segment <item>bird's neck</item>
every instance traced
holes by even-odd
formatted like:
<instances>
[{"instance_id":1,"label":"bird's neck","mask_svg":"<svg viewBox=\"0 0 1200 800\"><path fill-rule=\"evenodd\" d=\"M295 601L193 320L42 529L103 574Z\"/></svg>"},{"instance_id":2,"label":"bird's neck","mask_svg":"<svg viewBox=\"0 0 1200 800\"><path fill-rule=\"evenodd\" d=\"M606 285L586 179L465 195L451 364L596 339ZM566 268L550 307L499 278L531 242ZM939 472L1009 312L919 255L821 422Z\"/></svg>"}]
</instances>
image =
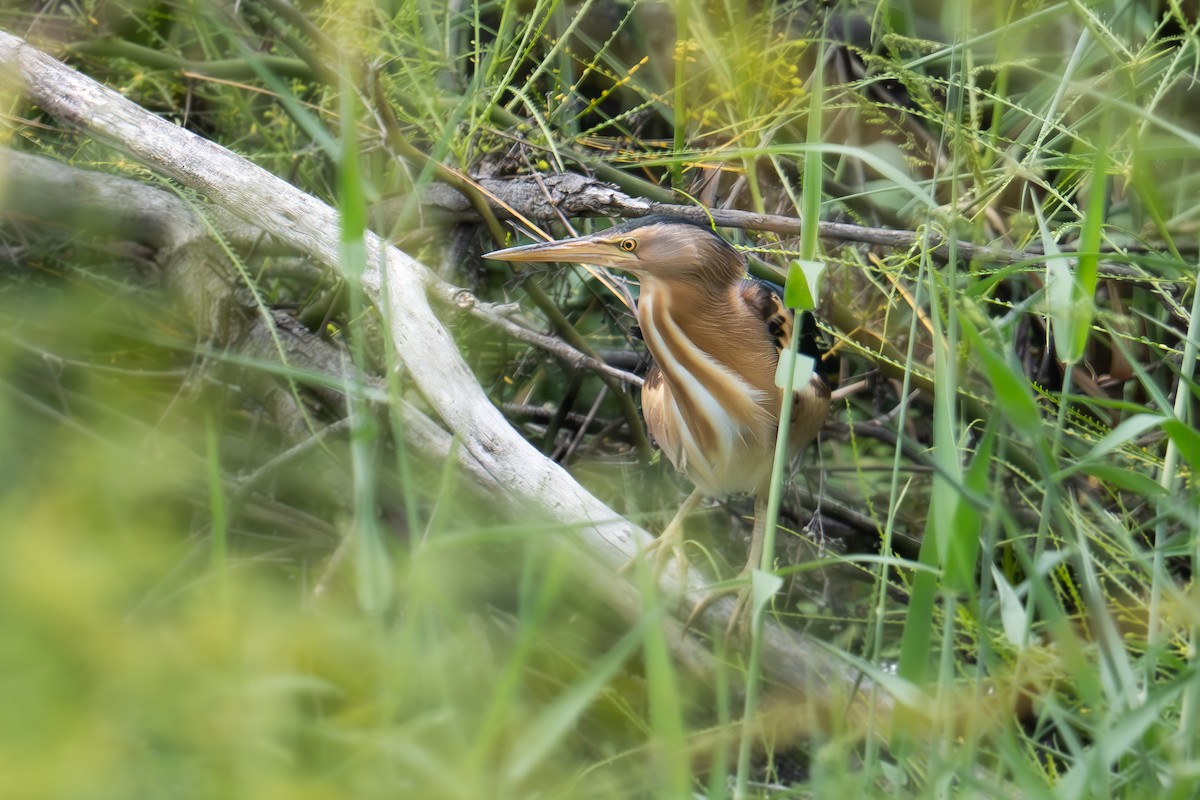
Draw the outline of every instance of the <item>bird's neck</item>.
<instances>
[{"instance_id":1,"label":"bird's neck","mask_svg":"<svg viewBox=\"0 0 1200 800\"><path fill-rule=\"evenodd\" d=\"M748 316L739 298L735 283L726 287L696 286L660 283L654 278L645 278L642 284L638 315L644 338L667 383L676 394L711 395L733 416L740 420L758 419L764 413L775 415L779 400L773 382L774 364L757 364L762 358L754 338L763 339L761 325Z\"/></svg>"},{"instance_id":2,"label":"bird's neck","mask_svg":"<svg viewBox=\"0 0 1200 800\"><path fill-rule=\"evenodd\" d=\"M750 309L740 296L741 276L727 283L706 285L659 283L652 276L642 280L642 299L638 312L639 322L651 354L660 365L668 359L678 363L680 349L694 350L723 369L734 373L762 395L771 409L778 409L774 379L776 360L774 346L770 345L761 318ZM647 331L659 331L658 336L645 336ZM663 353L664 346L673 351Z\"/></svg>"},{"instance_id":3,"label":"bird's neck","mask_svg":"<svg viewBox=\"0 0 1200 800\"><path fill-rule=\"evenodd\" d=\"M644 332L649 329L667 333L666 344L684 341L711 357L716 357L722 345L721 337L716 334L734 306L735 284L704 285L687 281L664 281L653 276L642 276L638 313L639 324ZM662 352L664 341L659 337L647 337L646 341L652 355L660 362L670 354Z\"/></svg>"}]
</instances>

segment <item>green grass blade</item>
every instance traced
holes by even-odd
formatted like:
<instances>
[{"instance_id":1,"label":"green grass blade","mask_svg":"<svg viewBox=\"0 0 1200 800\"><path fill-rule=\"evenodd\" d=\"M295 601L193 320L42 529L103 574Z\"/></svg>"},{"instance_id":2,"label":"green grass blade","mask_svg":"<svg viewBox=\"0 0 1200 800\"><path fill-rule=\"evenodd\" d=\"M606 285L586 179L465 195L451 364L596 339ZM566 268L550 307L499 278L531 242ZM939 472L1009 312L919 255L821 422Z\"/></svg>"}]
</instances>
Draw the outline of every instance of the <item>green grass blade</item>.
<instances>
[{"instance_id":1,"label":"green grass blade","mask_svg":"<svg viewBox=\"0 0 1200 800\"><path fill-rule=\"evenodd\" d=\"M590 672L581 680L573 684L533 719L513 743L512 751L518 755L506 769L506 778L513 783L523 781L550 755L599 694L604 691L613 677L646 639L648 626L661 624L662 608L647 611L636 626L626 633L613 647L591 666Z\"/></svg>"}]
</instances>

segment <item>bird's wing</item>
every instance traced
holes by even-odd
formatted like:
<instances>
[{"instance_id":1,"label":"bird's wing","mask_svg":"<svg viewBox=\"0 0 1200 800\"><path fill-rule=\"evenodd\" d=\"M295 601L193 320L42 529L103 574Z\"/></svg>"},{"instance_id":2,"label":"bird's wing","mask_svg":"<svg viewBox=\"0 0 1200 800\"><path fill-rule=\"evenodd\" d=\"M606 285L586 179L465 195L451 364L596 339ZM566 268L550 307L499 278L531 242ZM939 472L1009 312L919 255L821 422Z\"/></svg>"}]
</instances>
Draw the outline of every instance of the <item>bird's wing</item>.
<instances>
[{"instance_id":1,"label":"bird's wing","mask_svg":"<svg viewBox=\"0 0 1200 800\"><path fill-rule=\"evenodd\" d=\"M814 316L806 311L800 314L799 349L801 353L814 359L814 374L805 387L796 391L793 396L793 407L789 435L790 448L793 453L798 452L814 439L822 427L830 409L832 382L836 376L836 359L827 357L828 349ZM741 290L743 299L761 318L779 353L789 346L796 319L795 313L784 304L782 287L766 281L750 280L744 283Z\"/></svg>"},{"instance_id":2,"label":"bird's wing","mask_svg":"<svg viewBox=\"0 0 1200 800\"><path fill-rule=\"evenodd\" d=\"M648 372L642 387L642 405L645 422L651 437L677 470L684 470L683 444L676 418L671 412L672 402L669 397L670 392L657 365L653 365Z\"/></svg>"},{"instance_id":3,"label":"bird's wing","mask_svg":"<svg viewBox=\"0 0 1200 800\"><path fill-rule=\"evenodd\" d=\"M795 321L795 312L784 305L783 287L765 280L750 279L743 282L740 290L743 299L761 318L768 334L774 343L778 354L789 346ZM801 311L799 352L814 359L816 375L831 387L837 370L835 360L826 357L829 349L812 313Z\"/></svg>"}]
</instances>

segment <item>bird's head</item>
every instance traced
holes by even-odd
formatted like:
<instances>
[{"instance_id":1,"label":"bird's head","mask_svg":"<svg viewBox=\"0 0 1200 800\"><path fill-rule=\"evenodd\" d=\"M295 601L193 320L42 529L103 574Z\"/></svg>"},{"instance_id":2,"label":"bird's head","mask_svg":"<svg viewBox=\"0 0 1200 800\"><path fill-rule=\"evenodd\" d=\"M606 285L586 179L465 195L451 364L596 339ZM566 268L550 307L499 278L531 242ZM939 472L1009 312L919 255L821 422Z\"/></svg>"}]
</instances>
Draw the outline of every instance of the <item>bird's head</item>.
<instances>
[{"instance_id":1,"label":"bird's head","mask_svg":"<svg viewBox=\"0 0 1200 800\"><path fill-rule=\"evenodd\" d=\"M485 254L486 258L516 262L569 262L601 266L665 280L695 280L707 283L738 281L745 274L745 263L740 253L710 229L696 224L657 217L646 218L617 225L595 234L563 240L514 247Z\"/></svg>"}]
</instances>

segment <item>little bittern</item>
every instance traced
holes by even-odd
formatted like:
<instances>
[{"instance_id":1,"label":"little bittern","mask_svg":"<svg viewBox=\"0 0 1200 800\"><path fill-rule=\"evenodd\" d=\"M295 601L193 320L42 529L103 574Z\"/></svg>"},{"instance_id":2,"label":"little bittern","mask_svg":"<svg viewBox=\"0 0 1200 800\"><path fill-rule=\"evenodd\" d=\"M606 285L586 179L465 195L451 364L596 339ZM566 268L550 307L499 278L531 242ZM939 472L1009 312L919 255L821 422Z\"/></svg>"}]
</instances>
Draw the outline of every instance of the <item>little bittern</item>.
<instances>
[{"instance_id":1,"label":"little bittern","mask_svg":"<svg viewBox=\"0 0 1200 800\"><path fill-rule=\"evenodd\" d=\"M696 487L656 543L661 570L664 551L674 555L683 571L687 563L683 553L683 519L702 497L745 492L756 494L755 524L746 571L756 568L761 558L769 484L783 393L775 379L781 351L789 345L794 316L783 304L777 287L747 277L746 262L738 251L707 227L656 217L621 224L589 236L511 248L486 254L487 258L519 262L577 262L630 272L641 281L636 317L654 362L642 390L642 409L649 432L674 466L689 477ZM816 436L830 408L830 386L819 368L794 396L788 441L792 453L798 452ZM734 620L742 614L748 594L741 592ZM809 341L815 345L815 324L808 318Z\"/></svg>"}]
</instances>

